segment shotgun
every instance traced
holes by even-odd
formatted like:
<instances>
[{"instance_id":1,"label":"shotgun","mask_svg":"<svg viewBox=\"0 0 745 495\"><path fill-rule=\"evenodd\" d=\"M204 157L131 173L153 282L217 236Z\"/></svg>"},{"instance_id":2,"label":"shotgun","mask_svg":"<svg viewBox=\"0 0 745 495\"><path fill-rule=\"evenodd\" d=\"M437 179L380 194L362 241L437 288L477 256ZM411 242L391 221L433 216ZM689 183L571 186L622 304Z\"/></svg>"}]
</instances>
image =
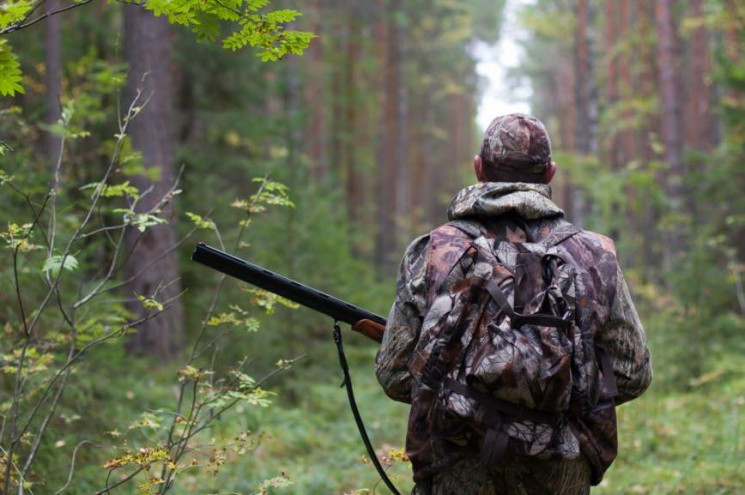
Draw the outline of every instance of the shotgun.
<instances>
[{"instance_id":1,"label":"shotgun","mask_svg":"<svg viewBox=\"0 0 745 495\"><path fill-rule=\"evenodd\" d=\"M203 243L198 243L191 257L192 260L228 275L268 291L331 317L336 321L340 321L352 325L352 329L376 341L381 343L386 323L385 318L352 304L237 257Z\"/></svg>"}]
</instances>

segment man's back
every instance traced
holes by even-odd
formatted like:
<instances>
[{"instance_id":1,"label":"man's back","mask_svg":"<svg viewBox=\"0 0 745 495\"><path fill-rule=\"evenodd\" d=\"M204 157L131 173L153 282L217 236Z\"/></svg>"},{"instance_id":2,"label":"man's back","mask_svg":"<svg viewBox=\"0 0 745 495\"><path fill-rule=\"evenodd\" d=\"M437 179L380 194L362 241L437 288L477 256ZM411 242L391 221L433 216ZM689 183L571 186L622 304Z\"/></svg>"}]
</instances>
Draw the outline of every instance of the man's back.
<instances>
[{"instance_id":1,"label":"man's back","mask_svg":"<svg viewBox=\"0 0 745 495\"><path fill-rule=\"evenodd\" d=\"M412 459L417 487L414 493L458 493L462 494L529 493L584 493L591 480L597 482L616 453L616 421L613 403L607 399L596 412L563 425L554 449L543 453L543 458L506 458L492 466L484 466L478 459L476 448L467 442L459 445L437 437L428 423L433 407L427 393L411 375L411 356L421 337L421 326L431 303L432 294L447 268L448 252L458 252L456 244L469 242L469 236L452 225L446 225L414 241L407 250L401 267L396 300L391 311L383 344L376 360L376 371L385 391L394 399L413 403L406 449ZM563 255L579 268L577 314L578 323L610 357L622 402L638 396L647 386L651 377L648 355L643 332L615 258L613 243L606 237L583 231L558 245ZM498 239L514 242L538 242L567 223L562 212L550 199L550 189L544 184L482 182L461 191L454 199L448 212L450 220L476 222Z\"/></svg>"}]
</instances>

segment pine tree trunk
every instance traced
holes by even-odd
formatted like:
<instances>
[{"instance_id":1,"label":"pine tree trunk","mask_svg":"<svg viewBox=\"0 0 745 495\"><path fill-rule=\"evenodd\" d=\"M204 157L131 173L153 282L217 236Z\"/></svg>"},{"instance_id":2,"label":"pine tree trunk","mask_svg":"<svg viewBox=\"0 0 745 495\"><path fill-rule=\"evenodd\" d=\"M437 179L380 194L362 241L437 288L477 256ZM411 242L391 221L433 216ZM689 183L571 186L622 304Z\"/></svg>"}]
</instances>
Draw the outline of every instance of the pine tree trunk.
<instances>
[{"instance_id":1,"label":"pine tree trunk","mask_svg":"<svg viewBox=\"0 0 745 495\"><path fill-rule=\"evenodd\" d=\"M400 29L396 25L397 35L397 48L395 61L397 65L396 90L397 103L396 108L397 133L395 141L396 197L395 204L396 204L394 221L396 226L396 237L394 237L394 246L399 247L399 240L411 238L411 223L412 217L410 208L411 196L411 172L408 161L409 131L409 93L406 79L403 75L403 64L407 57L408 38L406 29Z\"/></svg>"},{"instance_id":2,"label":"pine tree trunk","mask_svg":"<svg viewBox=\"0 0 745 495\"><path fill-rule=\"evenodd\" d=\"M695 150L710 151L714 145L714 134L711 110L711 94L708 79L711 68L711 58L709 48L709 31L703 23L693 31L690 40L690 64L686 102L685 132L687 145ZM690 15L700 21L704 15L704 0L691 0L690 7Z\"/></svg>"},{"instance_id":3,"label":"pine tree trunk","mask_svg":"<svg viewBox=\"0 0 745 495\"><path fill-rule=\"evenodd\" d=\"M618 42L618 22L616 9L618 0L606 0L605 7L605 51L607 59L606 86L606 104L610 107L618 103L618 66L616 54L616 46ZM607 150L608 162L612 170L617 170L619 165L618 150L618 139L616 129L612 127L607 139Z\"/></svg>"},{"instance_id":4,"label":"pine tree trunk","mask_svg":"<svg viewBox=\"0 0 745 495\"><path fill-rule=\"evenodd\" d=\"M396 233L395 217L397 192L396 173L399 114L399 60L398 29L395 18L401 0L394 0L389 3L379 0L380 13L385 27L384 40L378 40L383 42L384 52L384 59L382 72L383 82L382 88L383 112L382 132L377 186L378 187L376 261L382 275L391 273L395 265L394 256Z\"/></svg>"},{"instance_id":5,"label":"pine tree trunk","mask_svg":"<svg viewBox=\"0 0 745 495\"><path fill-rule=\"evenodd\" d=\"M709 34L706 27L702 22L693 32L690 37L689 62L684 113L684 126L686 147L699 152L710 152L714 146L715 132L710 109L711 96L708 81L711 68L711 63L709 51ZM708 205L699 205L694 196L687 201L691 208L691 214L695 223L700 223L706 220ZM690 0L690 14L694 19L701 20L704 15L704 0ZM690 167L700 173L706 166L706 159L691 163ZM695 194L692 189L689 194Z\"/></svg>"},{"instance_id":6,"label":"pine tree trunk","mask_svg":"<svg viewBox=\"0 0 745 495\"><path fill-rule=\"evenodd\" d=\"M659 228L660 211L653 199L646 195L642 200L641 236L642 240L639 252L639 265L645 267L658 267L662 266L664 254L662 247L664 243ZM639 56L641 63L641 69L638 82L638 93L645 99L657 99L659 89L656 75L658 71L657 64L656 44L652 41L641 45L641 52ZM638 128L636 141L639 148L637 153L646 168L651 162L663 160L661 156L655 150L650 136L662 136L660 112L656 112L652 115L648 115L642 125ZM655 0L640 0L638 6L640 12L638 29L642 39L653 39L656 27L655 22ZM643 270L644 275L651 277L659 273L659 270ZM659 177L660 184L664 181L664 177Z\"/></svg>"},{"instance_id":7,"label":"pine tree trunk","mask_svg":"<svg viewBox=\"0 0 745 495\"><path fill-rule=\"evenodd\" d=\"M354 225L359 220L361 204L360 200L361 188L359 181L357 166L358 119L357 114L358 105L357 90L357 64L360 57L360 24L356 10L352 7L350 18L348 22L348 40L346 51L345 72L344 76L345 108L344 151L343 155L346 198L347 206L347 214L350 225Z\"/></svg>"},{"instance_id":8,"label":"pine tree trunk","mask_svg":"<svg viewBox=\"0 0 745 495\"><path fill-rule=\"evenodd\" d=\"M303 58L311 61L305 65L306 77L303 86L305 92L304 96L305 104L309 109L309 116L305 131L306 150L311 161L310 168L312 177L316 182L320 182L326 177L328 170L327 142L328 138L327 128L325 78L323 70L325 63L325 36L312 41ZM324 29L320 17L321 0L315 0L311 5L310 11L316 16L311 25L312 32L322 34Z\"/></svg>"},{"instance_id":9,"label":"pine tree trunk","mask_svg":"<svg viewBox=\"0 0 745 495\"><path fill-rule=\"evenodd\" d=\"M635 58L634 45L628 42L632 37L632 30L635 25L635 3L630 0L622 0L620 4L619 25L619 38L627 43L619 56L620 103L624 106L621 115L621 128L619 132L619 149L618 154L620 165L624 169L637 158L635 146L635 130L631 123L634 117L631 102L637 97L634 92L634 82L632 72L632 65ZM625 208L619 208L616 213L621 214L625 212L627 219L624 235L632 245L636 245L640 235L640 215L635 207L637 190L633 185L627 185L626 192L628 200ZM637 264L635 249L627 249L622 257L622 261L629 264Z\"/></svg>"},{"instance_id":10,"label":"pine tree trunk","mask_svg":"<svg viewBox=\"0 0 745 495\"><path fill-rule=\"evenodd\" d=\"M342 154L345 134L344 93L344 71L345 53L344 44L346 27L345 26L347 20L344 16L344 9L339 1L335 0L331 14L333 19L331 23L332 35L328 41L331 48L327 56L331 58L331 84L330 93L331 109L329 138L330 136L329 163L330 171L332 172L334 181L341 181L343 176L342 163Z\"/></svg>"},{"instance_id":11,"label":"pine tree trunk","mask_svg":"<svg viewBox=\"0 0 745 495\"><path fill-rule=\"evenodd\" d=\"M575 34L575 105L576 111L574 148L576 152L584 156L589 156L593 150L594 133L593 102L595 92L593 72L593 60L591 30L591 7L588 0L577 0L575 7L577 26ZM569 188L568 195L571 199L571 203L568 207L570 218L579 225L585 224L589 206L581 190L575 187L570 183L567 187Z\"/></svg>"},{"instance_id":12,"label":"pine tree trunk","mask_svg":"<svg viewBox=\"0 0 745 495\"><path fill-rule=\"evenodd\" d=\"M619 165L624 167L634 159L634 139L633 130L630 123L633 116L633 112L629 104L634 97L632 86L633 86L631 67L633 53L629 47L625 47L619 55L618 63L619 71L619 99L624 108L621 114L622 129L619 130ZM625 42L631 38L631 30L634 24L633 19L633 10L631 0L620 0L619 5L619 39Z\"/></svg>"},{"instance_id":13,"label":"pine tree trunk","mask_svg":"<svg viewBox=\"0 0 745 495\"><path fill-rule=\"evenodd\" d=\"M146 170L160 169L160 180L153 181L144 175L133 178L131 182L143 192L153 189L142 197L138 206L139 212L148 209L166 193L175 179L174 166L174 112L172 98L173 87L171 73L171 36L166 18L156 18L139 6L125 5L124 10L124 54L130 68L125 101L131 101L139 88L143 91L140 106L149 100L140 113L131 123L129 131L134 148L141 152ZM135 227L128 230L125 242L126 252L131 254L124 268L124 278L133 280L126 286L127 296L133 300L128 306L135 319L144 317L145 311L137 300L138 296L155 297L161 304L174 299L163 313L144 322L130 338L127 348L131 354L146 354L165 360L175 359L182 345L183 329L183 309L178 295L181 291L176 252L166 253L176 245L173 205L169 204L160 214L170 223L149 228L143 236Z\"/></svg>"},{"instance_id":14,"label":"pine tree trunk","mask_svg":"<svg viewBox=\"0 0 745 495\"><path fill-rule=\"evenodd\" d=\"M668 196L674 210L681 210L683 198L683 189L681 179L683 178L681 112L682 103L680 97L677 61L679 53L674 21L671 8L672 0L656 0L655 16L658 39L657 53L658 61L663 141L665 148L664 157L670 168L666 183Z\"/></svg>"}]
</instances>

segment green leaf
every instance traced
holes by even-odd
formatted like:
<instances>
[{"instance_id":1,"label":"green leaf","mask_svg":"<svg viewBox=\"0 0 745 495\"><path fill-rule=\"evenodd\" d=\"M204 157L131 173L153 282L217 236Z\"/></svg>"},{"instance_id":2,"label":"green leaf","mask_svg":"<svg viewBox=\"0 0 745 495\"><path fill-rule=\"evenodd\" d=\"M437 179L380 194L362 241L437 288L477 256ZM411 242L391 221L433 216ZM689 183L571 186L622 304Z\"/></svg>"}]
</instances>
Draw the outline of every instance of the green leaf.
<instances>
[{"instance_id":1,"label":"green leaf","mask_svg":"<svg viewBox=\"0 0 745 495\"><path fill-rule=\"evenodd\" d=\"M164 305L153 298L149 298L142 295L137 295L138 299L142 305L146 309L154 309L158 312L164 311Z\"/></svg>"},{"instance_id":2,"label":"green leaf","mask_svg":"<svg viewBox=\"0 0 745 495\"><path fill-rule=\"evenodd\" d=\"M12 182L14 180L14 176L10 175L9 175L4 171L0 168L0 185L2 185L8 182ZM0 156L2 156L4 152L3 150L4 144L0 143Z\"/></svg>"},{"instance_id":3,"label":"green leaf","mask_svg":"<svg viewBox=\"0 0 745 495\"><path fill-rule=\"evenodd\" d=\"M29 223L20 225L10 222L8 224L8 229L4 232L0 232L0 239L3 239L6 243L7 247L12 251L25 252L41 249L42 246L32 244L29 242L32 232L33 224Z\"/></svg>"},{"instance_id":4,"label":"green leaf","mask_svg":"<svg viewBox=\"0 0 745 495\"><path fill-rule=\"evenodd\" d=\"M93 197L100 191L100 196L106 198L120 197L129 196L135 199L139 198L139 190L137 187L130 185L129 181L122 182L124 183L114 185L108 184L103 184L99 182L87 184L78 188L81 190L94 189Z\"/></svg>"},{"instance_id":5,"label":"green leaf","mask_svg":"<svg viewBox=\"0 0 745 495\"><path fill-rule=\"evenodd\" d=\"M144 214L138 214L133 217L126 219L130 225L136 226L139 231L144 233L147 228L157 225L167 223L167 220L152 214L142 213Z\"/></svg>"},{"instance_id":6,"label":"green leaf","mask_svg":"<svg viewBox=\"0 0 745 495\"><path fill-rule=\"evenodd\" d=\"M107 184L104 188L102 192L102 197L122 197L126 195L130 196L136 200L139 196L139 190L137 187L130 185L130 181L126 181L122 183L115 185L111 185Z\"/></svg>"},{"instance_id":7,"label":"green leaf","mask_svg":"<svg viewBox=\"0 0 745 495\"><path fill-rule=\"evenodd\" d=\"M25 91L21 84L22 80L22 74L18 59L12 51L9 42L4 39L0 39L0 95L13 97L18 93L23 94Z\"/></svg>"},{"instance_id":8,"label":"green leaf","mask_svg":"<svg viewBox=\"0 0 745 495\"><path fill-rule=\"evenodd\" d=\"M263 309L266 314L270 315L274 313L275 307L278 304L293 310L299 308L298 304L292 301L265 290L252 288L243 286L241 290L249 293L253 296L250 300L251 304Z\"/></svg>"},{"instance_id":9,"label":"green leaf","mask_svg":"<svg viewBox=\"0 0 745 495\"><path fill-rule=\"evenodd\" d=\"M4 0L0 5L0 28L5 28L24 20L33 7L35 2L26 0Z\"/></svg>"},{"instance_id":10,"label":"green leaf","mask_svg":"<svg viewBox=\"0 0 745 495\"><path fill-rule=\"evenodd\" d=\"M57 277L61 269L63 268L69 271L75 271L78 267L78 260L73 255L69 254L67 256L55 255L48 258L44 263L42 271L53 278Z\"/></svg>"},{"instance_id":11,"label":"green leaf","mask_svg":"<svg viewBox=\"0 0 745 495\"><path fill-rule=\"evenodd\" d=\"M266 21L272 23L287 23L292 22L301 15L298 11L286 9L270 12L266 14Z\"/></svg>"},{"instance_id":12,"label":"green leaf","mask_svg":"<svg viewBox=\"0 0 745 495\"><path fill-rule=\"evenodd\" d=\"M269 493L269 488L285 488L294 484L285 474L281 476L272 478L264 481L257 487L257 491L254 493Z\"/></svg>"},{"instance_id":13,"label":"green leaf","mask_svg":"<svg viewBox=\"0 0 745 495\"><path fill-rule=\"evenodd\" d=\"M197 228L205 229L210 230L215 230L216 227L214 222L209 219L205 219L201 216L190 212L186 212L186 216L194 223Z\"/></svg>"}]
</instances>

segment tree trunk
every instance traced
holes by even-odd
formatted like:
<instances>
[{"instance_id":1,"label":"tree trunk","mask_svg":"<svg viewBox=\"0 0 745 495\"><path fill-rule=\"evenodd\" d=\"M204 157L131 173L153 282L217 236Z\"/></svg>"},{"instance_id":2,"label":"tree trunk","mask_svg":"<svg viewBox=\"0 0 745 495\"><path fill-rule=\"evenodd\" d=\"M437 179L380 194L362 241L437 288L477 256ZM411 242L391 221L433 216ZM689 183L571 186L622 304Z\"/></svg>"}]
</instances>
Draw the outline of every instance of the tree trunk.
<instances>
[{"instance_id":1,"label":"tree trunk","mask_svg":"<svg viewBox=\"0 0 745 495\"><path fill-rule=\"evenodd\" d=\"M664 157L669 166L668 179L666 183L667 192L674 211L678 211L682 208L683 194L682 180L684 172L682 158L681 103L679 88L677 61L679 53L674 21L671 9L671 0L656 0L655 20L658 38L657 48L659 76L663 143L665 147Z\"/></svg>"},{"instance_id":2,"label":"tree trunk","mask_svg":"<svg viewBox=\"0 0 745 495\"><path fill-rule=\"evenodd\" d=\"M690 64L686 102L686 115L685 122L686 144L693 149L703 151L710 151L714 145L714 136L711 112L711 97L708 80L711 67L711 58L709 48L709 35L707 27L702 23L693 32L690 39ZM700 21L704 15L704 0L690 0L691 16Z\"/></svg>"},{"instance_id":3,"label":"tree trunk","mask_svg":"<svg viewBox=\"0 0 745 495\"><path fill-rule=\"evenodd\" d=\"M635 128L632 124L634 112L630 103L637 97L634 92L634 82L632 72L632 65L635 58L635 43L628 43L632 38L632 30L635 25L635 1L623 0L620 3L619 26L619 39L625 41L624 48L619 55L620 104L624 107L620 114L621 118L619 133L619 148L618 153L619 165L624 168L637 158L635 147ZM623 234L631 245L636 246L640 233L640 215L635 207L637 191L633 185L626 185L627 204L618 208L615 214L620 215L626 214L627 220ZM635 249L628 249L622 256L622 261L631 265L636 264L636 259L637 254Z\"/></svg>"},{"instance_id":4,"label":"tree trunk","mask_svg":"<svg viewBox=\"0 0 745 495\"><path fill-rule=\"evenodd\" d=\"M384 46L384 59L382 72L383 82L382 88L383 114L380 159L378 166L378 186L376 262L382 276L390 273L395 265L393 253L395 249L396 230L395 219L397 191L396 176L397 145L399 116L399 59L398 30L395 19L400 0L394 0L387 4L384 0L379 0L380 16L384 26L384 39L378 31L377 42Z\"/></svg>"},{"instance_id":5,"label":"tree trunk","mask_svg":"<svg viewBox=\"0 0 745 495\"><path fill-rule=\"evenodd\" d=\"M606 0L605 7L605 50L607 58L607 65L606 102L608 107L614 106L618 101L618 87L617 83L618 75L618 66L616 54L616 47L618 40L618 20L615 6L617 5L618 0ZM607 144L608 162L612 170L616 170L619 165L617 128L611 127L607 138L608 146Z\"/></svg>"},{"instance_id":6,"label":"tree trunk","mask_svg":"<svg viewBox=\"0 0 745 495\"><path fill-rule=\"evenodd\" d=\"M664 243L659 227L661 211L649 195L645 195L641 200L641 239L638 260L640 266L647 267L662 267L664 254L662 247ZM641 64L641 70L638 80L638 94L647 99L652 100L657 99L659 92L657 77L658 69L658 62L656 54L656 45L651 42L640 45L641 51L639 57ZM644 123L638 127L636 143L639 148L637 154L644 166L648 167L650 163L662 160L662 156L656 152L650 136L662 136L660 112L646 116ZM642 39L653 39L655 30L655 0L640 0L638 8L641 13L638 28ZM661 282L659 278L652 278L659 274L659 270L642 270L643 276L648 277L648 281ZM664 177L657 175L660 183L664 182Z\"/></svg>"},{"instance_id":7,"label":"tree trunk","mask_svg":"<svg viewBox=\"0 0 745 495\"><path fill-rule=\"evenodd\" d=\"M142 91L140 106L149 100L140 113L131 123L129 131L134 148L141 152L146 169L160 168L160 179L154 181L142 175L131 180L143 193L151 187L150 192L142 196L138 208L139 212L151 208L169 189L175 179L174 166L174 127L172 95L173 89L171 73L171 37L168 23L164 17L156 18L139 6L125 5L124 10L124 55L130 67L125 101L130 102L138 89ZM148 354L163 360L175 359L182 345L183 327L183 309L178 295L181 291L176 252L167 253L176 243L173 206L169 203L159 215L168 220L168 224L151 227L143 234L133 227L128 230L125 243L127 253L132 253L123 269L126 280L133 279L126 288L128 297L132 298L129 308L135 319L143 317L146 312L137 299L140 295L171 305L163 313L144 322L130 338L127 348L132 354Z\"/></svg>"},{"instance_id":8,"label":"tree trunk","mask_svg":"<svg viewBox=\"0 0 745 495\"><path fill-rule=\"evenodd\" d=\"M395 61L397 65L396 90L396 120L397 132L395 142L396 193L394 221L396 225L398 237L394 237L394 246L398 247L401 240L406 243L411 235L411 228L412 220L410 208L411 188L411 173L408 161L409 131L409 93L406 79L403 75L403 64L407 57L407 29L400 29L396 25L397 39L397 49L395 53ZM394 17L393 23L397 22Z\"/></svg>"},{"instance_id":9,"label":"tree trunk","mask_svg":"<svg viewBox=\"0 0 745 495\"><path fill-rule=\"evenodd\" d=\"M595 92L593 72L593 64L592 41L590 29L592 17L588 0L577 0L575 7L577 26L575 37L575 105L576 111L574 149L579 154L583 156L589 156L593 150L595 120L593 116L593 101ZM588 205L581 191L570 183L568 192L571 199L571 205L569 211L572 221L580 225L584 225L588 211Z\"/></svg>"},{"instance_id":10,"label":"tree trunk","mask_svg":"<svg viewBox=\"0 0 745 495\"><path fill-rule=\"evenodd\" d=\"M311 63L305 64L306 76L303 86L305 90L304 98L309 114L305 132L305 147L310 159L311 176L317 182L321 182L326 176L328 172L328 156L327 151L328 141L326 109L325 73L323 69L326 65L325 58L325 38L321 37L312 41L303 59L307 59ZM310 7L311 13L315 16L311 26L312 32L320 34L324 32L324 27L320 17L321 4L320 0L315 0Z\"/></svg>"},{"instance_id":11,"label":"tree trunk","mask_svg":"<svg viewBox=\"0 0 745 495\"><path fill-rule=\"evenodd\" d=\"M330 57L331 85L330 91L331 109L329 162L334 182L341 181L343 176L342 163L342 150L346 131L345 126L344 101L344 68L345 56L344 43L346 36L345 18L341 3L336 0L330 13L332 17L330 47L328 56Z\"/></svg>"},{"instance_id":12,"label":"tree trunk","mask_svg":"<svg viewBox=\"0 0 745 495\"><path fill-rule=\"evenodd\" d=\"M624 108L621 113L621 128L619 132L619 149L618 154L620 166L624 166L634 159L634 137L631 123L633 112L629 104L634 97L631 67L632 63L632 49L626 45L618 56L619 78L619 99ZM620 7L619 18L619 39L625 42L631 38L631 31L633 24L633 9L630 0L621 0L619 3Z\"/></svg>"},{"instance_id":13,"label":"tree trunk","mask_svg":"<svg viewBox=\"0 0 745 495\"><path fill-rule=\"evenodd\" d=\"M361 212L361 204L360 200L361 188L359 181L357 166L358 121L357 114L358 103L357 92L357 63L360 57L360 24L356 9L352 8L348 22L348 41L346 49L346 60L344 70L345 113L344 146L343 160L347 209L347 214L350 225L354 225L358 222Z\"/></svg>"},{"instance_id":14,"label":"tree trunk","mask_svg":"<svg viewBox=\"0 0 745 495\"><path fill-rule=\"evenodd\" d=\"M687 148L700 152L710 152L714 146L715 132L710 107L711 97L708 80L711 69L711 63L709 49L709 34L706 27L702 22L693 32L690 37L689 64L684 112L685 112L685 141ZM693 220L697 225L707 218L707 205L699 205L695 196L689 200ZM694 19L702 20L704 13L704 0L691 0L690 5L691 10L690 14ZM707 166L706 159L691 163L690 167L700 173ZM694 195L696 186L692 185L689 194Z\"/></svg>"}]
</instances>

